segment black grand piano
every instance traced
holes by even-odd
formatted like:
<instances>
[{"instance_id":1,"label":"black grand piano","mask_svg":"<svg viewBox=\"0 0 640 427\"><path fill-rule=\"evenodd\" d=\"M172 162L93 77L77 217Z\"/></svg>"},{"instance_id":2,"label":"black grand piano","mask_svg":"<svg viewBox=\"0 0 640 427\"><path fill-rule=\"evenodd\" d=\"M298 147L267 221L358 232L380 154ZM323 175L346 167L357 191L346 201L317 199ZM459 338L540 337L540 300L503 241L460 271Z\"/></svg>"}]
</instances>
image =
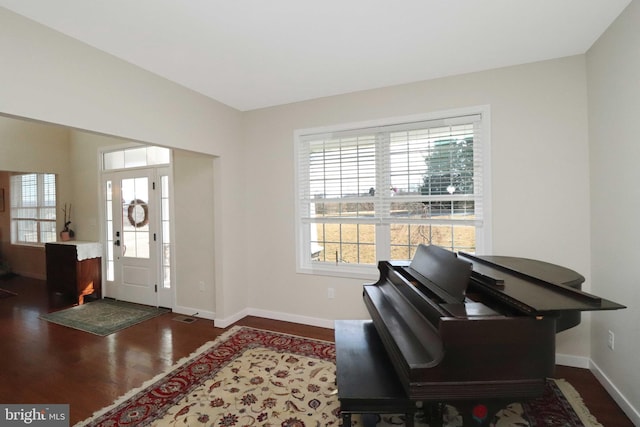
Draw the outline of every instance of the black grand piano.
<instances>
[{"instance_id":1,"label":"black grand piano","mask_svg":"<svg viewBox=\"0 0 640 427\"><path fill-rule=\"evenodd\" d=\"M580 324L580 313L584 311L620 309L624 306L582 291L583 276L570 269L536 260L499 256L477 256L461 252L457 254L435 246L420 245L410 262L383 261L379 263L380 278L376 283L364 285L363 297L372 321L337 321L335 326L338 394L345 425L349 425L351 413L388 412L412 413L417 404L503 400L519 401L542 395L546 379L555 375L555 334Z\"/></svg>"}]
</instances>

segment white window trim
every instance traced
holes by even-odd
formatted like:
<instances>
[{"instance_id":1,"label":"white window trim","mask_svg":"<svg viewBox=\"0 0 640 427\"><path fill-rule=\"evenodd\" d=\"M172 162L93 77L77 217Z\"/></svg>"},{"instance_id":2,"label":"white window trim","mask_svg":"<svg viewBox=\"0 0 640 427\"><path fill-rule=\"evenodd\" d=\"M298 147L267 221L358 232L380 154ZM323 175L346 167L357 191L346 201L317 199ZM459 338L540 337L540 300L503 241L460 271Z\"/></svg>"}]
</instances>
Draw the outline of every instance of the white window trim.
<instances>
[{"instance_id":1,"label":"white window trim","mask_svg":"<svg viewBox=\"0 0 640 427\"><path fill-rule=\"evenodd\" d=\"M429 113L333 125L328 126L294 130L294 184L295 203L296 273L354 278L367 280L378 278L377 266L369 265L314 263L308 258L305 248L310 243L309 228L302 226L301 218L302 206L298 196L300 140L306 135L346 131L373 127L432 120L478 114L482 116L481 136L482 146L483 181L483 226L477 229L476 238L477 253L492 254L492 214L491 209L492 203L491 182L491 118L489 104ZM376 252L379 260L386 259L382 253Z\"/></svg>"},{"instance_id":2,"label":"white window trim","mask_svg":"<svg viewBox=\"0 0 640 427\"><path fill-rule=\"evenodd\" d=\"M38 242L33 242L23 241L18 239L17 225L15 222L21 219L30 219L35 221L38 223L53 223L55 228L55 233L57 236L58 206L58 177L56 173L50 172L35 172L21 173L14 173L10 179L9 190L10 194L8 200L4 202L9 204L10 220L10 243L15 246L36 247L42 248L49 242L41 241L38 234ZM53 175L55 180L55 194L56 202L54 207L55 213L55 218L49 220L30 218L17 218L14 214L15 209L18 209L22 207L14 207L14 202L13 197L15 197L14 190L13 176L24 175L29 175L34 173L38 178L38 197L39 201L35 209L41 209L46 207L45 205L41 205L40 202L43 196L44 185L40 185L44 175ZM57 239L55 237L53 241L54 243Z\"/></svg>"}]
</instances>

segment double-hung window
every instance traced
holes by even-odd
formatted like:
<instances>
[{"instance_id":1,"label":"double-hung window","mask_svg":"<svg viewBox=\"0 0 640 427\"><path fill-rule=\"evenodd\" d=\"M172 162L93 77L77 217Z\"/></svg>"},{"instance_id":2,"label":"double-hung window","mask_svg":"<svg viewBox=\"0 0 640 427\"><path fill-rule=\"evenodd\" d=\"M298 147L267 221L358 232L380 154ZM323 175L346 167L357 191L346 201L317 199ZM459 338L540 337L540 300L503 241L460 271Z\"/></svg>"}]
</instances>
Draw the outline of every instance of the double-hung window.
<instances>
[{"instance_id":1,"label":"double-hung window","mask_svg":"<svg viewBox=\"0 0 640 427\"><path fill-rule=\"evenodd\" d=\"M11 176L11 241L15 244L29 244L38 245L56 241L56 175L45 173L29 173L25 174L15 174Z\"/></svg>"},{"instance_id":2,"label":"double-hung window","mask_svg":"<svg viewBox=\"0 0 640 427\"><path fill-rule=\"evenodd\" d=\"M378 260L410 260L419 244L434 244L453 251L475 252L488 250L488 225L485 213L488 190L487 150L488 138L488 107L479 108L423 117L414 117L377 123L357 124L328 129L301 130L296 132L297 202L297 248L298 270L302 272L351 276L370 276Z\"/></svg>"}]
</instances>

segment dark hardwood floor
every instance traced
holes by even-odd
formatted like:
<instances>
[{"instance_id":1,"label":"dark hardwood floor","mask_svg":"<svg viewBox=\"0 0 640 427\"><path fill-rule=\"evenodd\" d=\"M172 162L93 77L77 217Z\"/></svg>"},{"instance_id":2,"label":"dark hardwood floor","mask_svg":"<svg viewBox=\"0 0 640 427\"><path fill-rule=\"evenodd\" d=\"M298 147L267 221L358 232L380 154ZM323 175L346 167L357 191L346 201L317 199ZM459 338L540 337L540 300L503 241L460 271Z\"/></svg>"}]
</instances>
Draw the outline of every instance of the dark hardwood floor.
<instances>
[{"instance_id":1,"label":"dark hardwood floor","mask_svg":"<svg viewBox=\"0 0 640 427\"><path fill-rule=\"evenodd\" d=\"M101 337L50 323L39 319L39 314L50 311L45 282L19 277L7 280L0 280L0 288L15 291L18 295L0 300L0 352L2 363L0 394L0 403L70 403L71 425L90 416L96 411L111 404L117 398L168 368L180 359L187 356L207 341L215 339L224 329L215 328L212 321L200 319L192 323L174 321L175 314L168 313L106 337ZM579 392L594 416L605 426L634 426L589 370L557 366L557 377L567 379ZM237 324L333 341L333 330L247 316Z\"/></svg>"}]
</instances>

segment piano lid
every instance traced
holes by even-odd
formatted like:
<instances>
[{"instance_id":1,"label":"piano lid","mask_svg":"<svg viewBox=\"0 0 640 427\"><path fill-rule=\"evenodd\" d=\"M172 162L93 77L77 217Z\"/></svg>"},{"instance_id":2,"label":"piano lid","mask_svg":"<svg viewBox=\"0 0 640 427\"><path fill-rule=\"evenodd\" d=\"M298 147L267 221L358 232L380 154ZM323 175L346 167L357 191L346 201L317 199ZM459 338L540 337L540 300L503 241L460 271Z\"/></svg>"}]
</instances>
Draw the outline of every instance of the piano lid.
<instances>
[{"instance_id":1,"label":"piano lid","mask_svg":"<svg viewBox=\"0 0 640 427\"><path fill-rule=\"evenodd\" d=\"M541 314L560 311L584 311L621 309L627 307L580 290L576 286L584 282L584 277L575 271L559 266L541 261L522 258L499 256L479 256L461 252L458 257L472 263L473 268L472 283L493 296L506 302L512 302L523 311L534 314Z\"/></svg>"}]
</instances>

